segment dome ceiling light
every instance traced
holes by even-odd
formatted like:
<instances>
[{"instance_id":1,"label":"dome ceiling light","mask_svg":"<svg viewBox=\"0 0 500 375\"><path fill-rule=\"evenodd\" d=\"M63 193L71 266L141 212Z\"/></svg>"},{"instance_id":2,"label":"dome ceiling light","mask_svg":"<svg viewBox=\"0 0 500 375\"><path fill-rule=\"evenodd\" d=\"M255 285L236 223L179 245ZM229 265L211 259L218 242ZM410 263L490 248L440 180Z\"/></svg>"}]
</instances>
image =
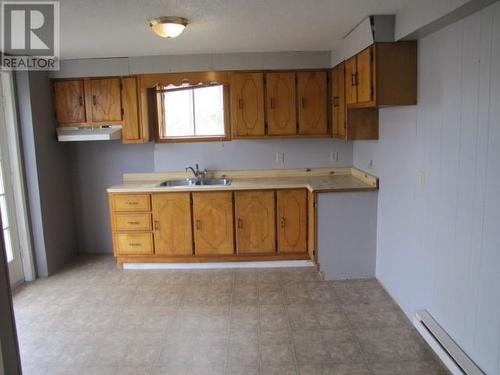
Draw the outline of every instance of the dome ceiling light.
<instances>
[{"instance_id":1,"label":"dome ceiling light","mask_svg":"<svg viewBox=\"0 0 500 375\"><path fill-rule=\"evenodd\" d=\"M181 17L171 16L173 17L168 16L166 17L161 17L149 20L149 24L152 29L155 33L161 37L166 38L174 38L180 35L184 30L188 23L187 19Z\"/></svg>"}]
</instances>

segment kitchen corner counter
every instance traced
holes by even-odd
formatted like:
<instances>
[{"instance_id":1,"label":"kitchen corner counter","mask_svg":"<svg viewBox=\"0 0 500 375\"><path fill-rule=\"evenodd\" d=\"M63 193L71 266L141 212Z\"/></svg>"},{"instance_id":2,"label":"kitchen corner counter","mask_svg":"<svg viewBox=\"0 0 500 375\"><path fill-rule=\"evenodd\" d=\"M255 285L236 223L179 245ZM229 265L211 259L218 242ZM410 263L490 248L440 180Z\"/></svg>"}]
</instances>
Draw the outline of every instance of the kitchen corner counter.
<instances>
[{"instance_id":1,"label":"kitchen corner counter","mask_svg":"<svg viewBox=\"0 0 500 375\"><path fill-rule=\"evenodd\" d=\"M199 191L248 190L283 189L305 188L312 192L318 192L376 191L378 187L378 178L355 168L316 168L312 169L291 169L269 170L223 171L208 171L208 178L219 178L224 177L233 180L229 186L193 186L171 187L159 186L162 181L180 179L191 177L187 172L123 174L123 184L112 186L106 190L110 193L166 192Z\"/></svg>"}]
</instances>

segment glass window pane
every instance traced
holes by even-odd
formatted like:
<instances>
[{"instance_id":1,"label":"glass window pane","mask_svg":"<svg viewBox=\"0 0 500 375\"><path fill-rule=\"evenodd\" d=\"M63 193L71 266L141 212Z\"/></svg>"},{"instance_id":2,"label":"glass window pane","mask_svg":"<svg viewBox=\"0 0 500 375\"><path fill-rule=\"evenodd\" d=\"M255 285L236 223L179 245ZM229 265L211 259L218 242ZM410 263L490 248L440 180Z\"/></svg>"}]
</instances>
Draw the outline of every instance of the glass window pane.
<instances>
[{"instance_id":1,"label":"glass window pane","mask_svg":"<svg viewBox=\"0 0 500 375\"><path fill-rule=\"evenodd\" d=\"M218 135L224 136L224 117L223 94L223 87L222 85L200 88L194 90L195 110L195 120L196 136L211 135L209 136Z\"/></svg>"},{"instance_id":2,"label":"glass window pane","mask_svg":"<svg viewBox=\"0 0 500 375\"><path fill-rule=\"evenodd\" d=\"M10 230L8 229L4 229L6 230L3 230L4 239L4 243L6 251L7 258L7 262L11 262L13 259L13 252L12 243L10 235Z\"/></svg>"},{"instance_id":3,"label":"glass window pane","mask_svg":"<svg viewBox=\"0 0 500 375\"><path fill-rule=\"evenodd\" d=\"M7 212L6 199L5 195L1 195L3 196L0 196L0 214L1 216L3 229L7 228L9 225L8 217Z\"/></svg>"},{"instance_id":4,"label":"glass window pane","mask_svg":"<svg viewBox=\"0 0 500 375\"><path fill-rule=\"evenodd\" d=\"M164 133L167 137L193 136L194 134L192 99L191 90L180 90L178 91L164 92L164 106L165 110L164 117L164 122L165 126Z\"/></svg>"}]
</instances>

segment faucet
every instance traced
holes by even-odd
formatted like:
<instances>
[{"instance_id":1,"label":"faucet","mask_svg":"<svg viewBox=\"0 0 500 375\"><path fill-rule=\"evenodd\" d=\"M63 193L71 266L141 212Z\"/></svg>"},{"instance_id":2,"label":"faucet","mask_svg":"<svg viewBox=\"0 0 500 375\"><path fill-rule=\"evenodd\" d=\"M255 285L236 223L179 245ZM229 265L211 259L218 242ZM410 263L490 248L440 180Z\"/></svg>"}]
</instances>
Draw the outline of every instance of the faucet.
<instances>
[{"instance_id":1,"label":"faucet","mask_svg":"<svg viewBox=\"0 0 500 375\"><path fill-rule=\"evenodd\" d=\"M197 168L193 168L193 167L189 165L185 167L186 172L190 170L192 172L198 183L202 182L205 177L207 173L207 170L200 171L198 163L194 165Z\"/></svg>"}]
</instances>

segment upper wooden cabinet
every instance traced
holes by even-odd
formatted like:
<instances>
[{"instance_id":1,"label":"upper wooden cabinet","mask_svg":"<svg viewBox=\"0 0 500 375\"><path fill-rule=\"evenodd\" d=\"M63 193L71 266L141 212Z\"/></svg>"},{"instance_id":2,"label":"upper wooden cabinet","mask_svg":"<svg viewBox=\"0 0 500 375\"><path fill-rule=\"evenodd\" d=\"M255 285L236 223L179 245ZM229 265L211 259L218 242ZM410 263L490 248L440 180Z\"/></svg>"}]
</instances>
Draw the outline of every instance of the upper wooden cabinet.
<instances>
[{"instance_id":1,"label":"upper wooden cabinet","mask_svg":"<svg viewBox=\"0 0 500 375\"><path fill-rule=\"evenodd\" d=\"M232 128L234 136L261 136L265 134L264 109L264 79L263 73L233 73L231 83L231 108Z\"/></svg>"},{"instance_id":2,"label":"upper wooden cabinet","mask_svg":"<svg viewBox=\"0 0 500 375\"><path fill-rule=\"evenodd\" d=\"M190 192L184 193L160 193L152 195L152 211L154 231L154 242L155 254L175 256L180 255L193 255L192 227L191 204Z\"/></svg>"},{"instance_id":3,"label":"upper wooden cabinet","mask_svg":"<svg viewBox=\"0 0 500 375\"><path fill-rule=\"evenodd\" d=\"M277 214L278 236L278 252L283 253L292 253L307 252L307 191L302 189L295 190L281 190L277 191Z\"/></svg>"},{"instance_id":4,"label":"upper wooden cabinet","mask_svg":"<svg viewBox=\"0 0 500 375\"><path fill-rule=\"evenodd\" d=\"M193 205L194 238L195 242L195 253L198 255L210 255L233 254L234 250L233 223L233 203L232 192L222 191L224 192L198 192L192 193Z\"/></svg>"},{"instance_id":5,"label":"upper wooden cabinet","mask_svg":"<svg viewBox=\"0 0 500 375\"><path fill-rule=\"evenodd\" d=\"M316 135L327 134L328 127L327 120L327 76L325 71L316 71L314 72L297 72L297 79L298 114L299 134Z\"/></svg>"},{"instance_id":6,"label":"upper wooden cabinet","mask_svg":"<svg viewBox=\"0 0 500 375\"><path fill-rule=\"evenodd\" d=\"M106 79L94 79L84 82L89 88L90 101L91 105L90 109L91 117L91 122L122 122L122 116L121 93L120 78L108 78Z\"/></svg>"},{"instance_id":7,"label":"upper wooden cabinet","mask_svg":"<svg viewBox=\"0 0 500 375\"><path fill-rule=\"evenodd\" d=\"M267 130L269 135L294 135L297 131L296 104L295 72L285 72L283 73L266 73L266 110Z\"/></svg>"},{"instance_id":8,"label":"upper wooden cabinet","mask_svg":"<svg viewBox=\"0 0 500 375\"><path fill-rule=\"evenodd\" d=\"M408 105L415 105L417 100L417 45L415 41L403 41L405 42L376 43L360 52L356 55L346 60L345 65L346 101L348 108L361 108L381 106Z\"/></svg>"},{"instance_id":9,"label":"upper wooden cabinet","mask_svg":"<svg viewBox=\"0 0 500 375\"><path fill-rule=\"evenodd\" d=\"M271 190L269 191L235 191L236 240L237 254L260 253L267 253L271 254L276 252L275 209L275 192Z\"/></svg>"},{"instance_id":10,"label":"upper wooden cabinet","mask_svg":"<svg viewBox=\"0 0 500 375\"><path fill-rule=\"evenodd\" d=\"M81 123L86 122L85 101L84 86L82 80L66 80L62 81L54 81L54 98L57 121L61 124Z\"/></svg>"},{"instance_id":11,"label":"upper wooden cabinet","mask_svg":"<svg viewBox=\"0 0 500 375\"><path fill-rule=\"evenodd\" d=\"M140 143L149 141L149 129L148 124L141 121L140 92L138 82L139 77L131 76L132 77L92 79L66 80L53 80L54 96L54 103L58 126L90 126L118 124L122 124L122 139L124 143Z\"/></svg>"},{"instance_id":12,"label":"upper wooden cabinet","mask_svg":"<svg viewBox=\"0 0 500 375\"><path fill-rule=\"evenodd\" d=\"M345 62L335 66L332 72L332 121L333 137L346 138L346 109L345 76Z\"/></svg>"}]
</instances>

